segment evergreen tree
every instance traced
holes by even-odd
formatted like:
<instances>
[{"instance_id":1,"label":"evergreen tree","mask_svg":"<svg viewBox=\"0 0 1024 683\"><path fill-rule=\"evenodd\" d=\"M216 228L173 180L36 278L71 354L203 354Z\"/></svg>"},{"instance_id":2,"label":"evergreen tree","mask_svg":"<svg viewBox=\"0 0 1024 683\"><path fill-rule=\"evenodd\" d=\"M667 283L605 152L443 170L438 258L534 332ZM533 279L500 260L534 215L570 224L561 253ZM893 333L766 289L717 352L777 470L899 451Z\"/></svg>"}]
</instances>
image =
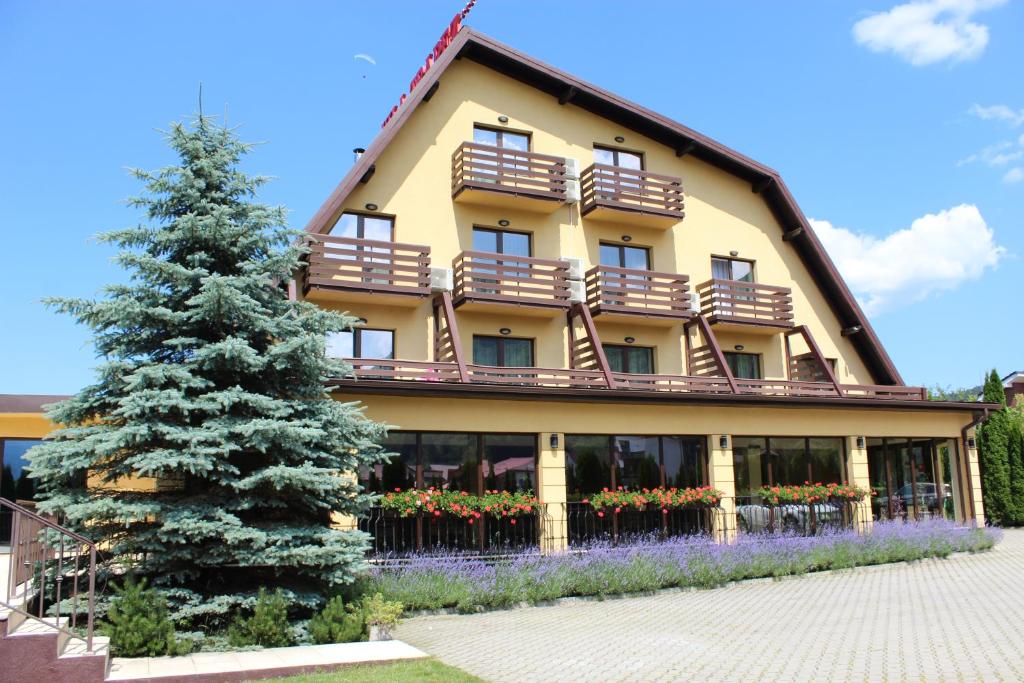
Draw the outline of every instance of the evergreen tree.
<instances>
[{"instance_id":1,"label":"evergreen tree","mask_svg":"<svg viewBox=\"0 0 1024 683\"><path fill-rule=\"evenodd\" d=\"M998 403L1004 408L992 413L987 422L980 426L977 431L982 480L984 511L989 523L1002 525L1014 522L1014 503L1011 492L1009 450L1010 452L1011 427L1005 405L1005 395L1002 382L997 372L993 368L984 385L983 394L985 402Z\"/></svg>"},{"instance_id":2,"label":"evergreen tree","mask_svg":"<svg viewBox=\"0 0 1024 683\"><path fill-rule=\"evenodd\" d=\"M41 511L61 516L69 527L103 543L106 570L124 562L169 600L173 619L199 625L223 625L232 609L251 608L258 587L282 588L290 604L315 608L362 567L367 535L329 528L331 512L360 514L371 502L352 479L340 475L378 462L383 427L365 419L358 405L330 400L324 381L351 371L344 363L325 357L325 334L349 327L352 319L288 297L284 284L301 264L296 232L285 229L285 209L257 203L254 195L267 178L244 175L237 166L251 146L238 140L234 132L201 115L190 125L174 124L167 137L180 162L155 172L133 171L146 188L131 204L145 211L149 224L107 233L100 238L121 248L117 261L131 274L128 284L107 286L102 300L52 299L47 303L91 328L100 364L95 383L50 409L49 418L64 427L30 453L32 475L40 482ZM156 486L118 486L127 477L151 478Z\"/></svg>"}]
</instances>

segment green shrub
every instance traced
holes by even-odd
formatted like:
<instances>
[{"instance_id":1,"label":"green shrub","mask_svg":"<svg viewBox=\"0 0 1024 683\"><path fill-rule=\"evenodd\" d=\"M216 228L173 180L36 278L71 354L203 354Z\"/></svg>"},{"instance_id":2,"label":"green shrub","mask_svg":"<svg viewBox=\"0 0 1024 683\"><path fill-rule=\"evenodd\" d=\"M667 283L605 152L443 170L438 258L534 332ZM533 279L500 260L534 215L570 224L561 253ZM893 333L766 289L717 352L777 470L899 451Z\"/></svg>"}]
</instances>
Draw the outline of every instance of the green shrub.
<instances>
[{"instance_id":1,"label":"green shrub","mask_svg":"<svg viewBox=\"0 0 1024 683\"><path fill-rule=\"evenodd\" d=\"M314 643L321 644L351 642L361 640L364 636L364 609L356 609L350 605L345 605L344 599L340 596L336 596L329 601L322 611L314 616L310 621L308 627L310 637Z\"/></svg>"},{"instance_id":2,"label":"green shrub","mask_svg":"<svg viewBox=\"0 0 1024 683\"><path fill-rule=\"evenodd\" d=\"M288 603L280 589L276 590L273 594L269 594L261 587L252 615L246 618L238 618L228 631L228 638L230 645L239 647L256 645L266 647L280 647L292 645L294 641L294 634L288 622Z\"/></svg>"},{"instance_id":3,"label":"green shrub","mask_svg":"<svg viewBox=\"0 0 1024 683\"><path fill-rule=\"evenodd\" d=\"M112 586L114 593L104 622L100 623L100 631L110 637L110 646L113 654L124 657L136 657L186 654L190 648L189 642L176 639L173 624L168 617L167 601L154 589L147 589L145 579L137 581L128 576L120 587Z\"/></svg>"},{"instance_id":4,"label":"green shrub","mask_svg":"<svg viewBox=\"0 0 1024 683\"><path fill-rule=\"evenodd\" d=\"M404 608L401 602L385 600L381 593L376 593L371 597L364 597L362 605L365 621L368 626L376 625L388 630L397 624Z\"/></svg>"}]
</instances>

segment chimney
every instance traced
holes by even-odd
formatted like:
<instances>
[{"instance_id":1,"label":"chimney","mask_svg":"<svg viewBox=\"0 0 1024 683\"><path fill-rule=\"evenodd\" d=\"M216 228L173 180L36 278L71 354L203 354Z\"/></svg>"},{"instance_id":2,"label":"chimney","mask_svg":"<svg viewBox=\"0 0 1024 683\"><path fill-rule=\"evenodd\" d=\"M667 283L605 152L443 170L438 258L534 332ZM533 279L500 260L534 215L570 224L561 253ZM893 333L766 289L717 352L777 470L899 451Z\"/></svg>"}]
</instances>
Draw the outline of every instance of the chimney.
<instances>
[{"instance_id":1,"label":"chimney","mask_svg":"<svg viewBox=\"0 0 1024 683\"><path fill-rule=\"evenodd\" d=\"M354 159L357 162L364 153L366 149L359 147L353 149Z\"/></svg>"}]
</instances>

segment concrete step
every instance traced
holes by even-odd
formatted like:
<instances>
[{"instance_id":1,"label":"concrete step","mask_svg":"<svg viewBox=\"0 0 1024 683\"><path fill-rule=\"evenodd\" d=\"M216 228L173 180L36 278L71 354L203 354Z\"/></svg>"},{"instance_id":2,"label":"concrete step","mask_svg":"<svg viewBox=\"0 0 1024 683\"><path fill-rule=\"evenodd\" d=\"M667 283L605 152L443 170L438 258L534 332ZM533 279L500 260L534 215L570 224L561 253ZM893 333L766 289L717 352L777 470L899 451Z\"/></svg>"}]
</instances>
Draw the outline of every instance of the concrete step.
<instances>
[{"instance_id":1,"label":"concrete step","mask_svg":"<svg viewBox=\"0 0 1024 683\"><path fill-rule=\"evenodd\" d=\"M0 661L4 662L3 683L36 683L40 681L94 683L103 683L109 671L109 639L102 636L94 636L93 652L87 652L85 639L75 636L71 636L57 628L55 618L40 619L15 612L9 612L0 629ZM66 620L61 619L62 626Z\"/></svg>"}]
</instances>

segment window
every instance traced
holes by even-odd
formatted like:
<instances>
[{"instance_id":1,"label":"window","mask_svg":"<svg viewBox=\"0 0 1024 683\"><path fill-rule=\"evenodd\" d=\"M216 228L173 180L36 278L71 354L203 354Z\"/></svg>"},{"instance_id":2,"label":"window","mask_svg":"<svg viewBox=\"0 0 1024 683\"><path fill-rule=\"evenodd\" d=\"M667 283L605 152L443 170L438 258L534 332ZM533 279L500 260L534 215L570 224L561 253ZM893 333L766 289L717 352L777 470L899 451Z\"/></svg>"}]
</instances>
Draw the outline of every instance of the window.
<instances>
[{"instance_id":1,"label":"window","mask_svg":"<svg viewBox=\"0 0 1024 683\"><path fill-rule=\"evenodd\" d=\"M869 438L867 442L868 460L871 486L878 494L872 498L872 508L875 519L891 519L912 517L918 519L935 516L954 516L953 494L950 478L935 441L929 439Z\"/></svg>"},{"instance_id":2,"label":"window","mask_svg":"<svg viewBox=\"0 0 1024 683\"><path fill-rule=\"evenodd\" d=\"M353 330L328 333L326 356L334 358L394 359L394 331L359 327Z\"/></svg>"},{"instance_id":3,"label":"window","mask_svg":"<svg viewBox=\"0 0 1024 683\"><path fill-rule=\"evenodd\" d=\"M643 163L643 158L641 154L613 148L594 146L594 157L595 163L609 165L629 169L641 170L644 168Z\"/></svg>"},{"instance_id":4,"label":"window","mask_svg":"<svg viewBox=\"0 0 1024 683\"><path fill-rule=\"evenodd\" d=\"M725 359L734 377L744 379L762 379L760 355L751 353L725 352Z\"/></svg>"},{"instance_id":5,"label":"window","mask_svg":"<svg viewBox=\"0 0 1024 683\"><path fill-rule=\"evenodd\" d=\"M510 131L502 129L493 129L481 126L474 126L473 135L473 141L478 144L488 145L508 149L520 151L529 151L530 147L530 138L529 134Z\"/></svg>"},{"instance_id":6,"label":"window","mask_svg":"<svg viewBox=\"0 0 1024 683\"><path fill-rule=\"evenodd\" d=\"M623 345L602 345L611 370L615 372L643 374L654 374L654 349L650 347L642 347Z\"/></svg>"},{"instance_id":7,"label":"window","mask_svg":"<svg viewBox=\"0 0 1024 683\"><path fill-rule=\"evenodd\" d=\"M738 437L733 437L733 449L734 473L737 495L744 497L762 486L775 485L800 485L807 481L825 483L843 483L846 479L844 473L845 449L842 439L827 437L806 438L802 437Z\"/></svg>"},{"instance_id":8,"label":"window","mask_svg":"<svg viewBox=\"0 0 1024 683\"><path fill-rule=\"evenodd\" d=\"M643 270L650 270L650 252L648 248L620 244L600 243L600 264L610 266Z\"/></svg>"},{"instance_id":9,"label":"window","mask_svg":"<svg viewBox=\"0 0 1024 683\"><path fill-rule=\"evenodd\" d=\"M531 256L532 251L531 244L531 235L527 233L494 229L473 227L473 250L485 252L527 257Z\"/></svg>"},{"instance_id":10,"label":"window","mask_svg":"<svg viewBox=\"0 0 1024 683\"><path fill-rule=\"evenodd\" d=\"M473 340L473 364L497 367L530 367L534 366L533 357L533 340L520 338L498 337L474 335Z\"/></svg>"},{"instance_id":11,"label":"window","mask_svg":"<svg viewBox=\"0 0 1024 683\"><path fill-rule=\"evenodd\" d=\"M484 490L536 490L536 434L493 434L396 431L389 433L382 443L384 450L393 454L388 461L360 469L360 482L367 492L379 493L401 489L433 486L440 489L480 493Z\"/></svg>"},{"instance_id":12,"label":"window","mask_svg":"<svg viewBox=\"0 0 1024 683\"><path fill-rule=\"evenodd\" d=\"M32 439L0 439L0 497L15 501L31 501L35 499L35 481L28 476L28 469L29 463L25 455L29 449L42 443L42 440Z\"/></svg>"},{"instance_id":13,"label":"window","mask_svg":"<svg viewBox=\"0 0 1024 683\"><path fill-rule=\"evenodd\" d=\"M661 487L697 487L705 484L705 450L704 437L693 436L591 435L567 435L565 439L566 463L566 480L568 500L573 501L581 500L606 488L623 487L629 489Z\"/></svg>"},{"instance_id":14,"label":"window","mask_svg":"<svg viewBox=\"0 0 1024 683\"><path fill-rule=\"evenodd\" d=\"M712 257L712 277L715 279L720 279L747 282L754 282L754 263L751 261L718 257Z\"/></svg>"},{"instance_id":15,"label":"window","mask_svg":"<svg viewBox=\"0 0 1024 683\"><path fill-rule=\"evenodd\" d=\"M361 239L384 241L393 241L394 218L388 217L346 212L339 219L331 229L329 234L333 236Z\"/></svg>"}]
</instances>

